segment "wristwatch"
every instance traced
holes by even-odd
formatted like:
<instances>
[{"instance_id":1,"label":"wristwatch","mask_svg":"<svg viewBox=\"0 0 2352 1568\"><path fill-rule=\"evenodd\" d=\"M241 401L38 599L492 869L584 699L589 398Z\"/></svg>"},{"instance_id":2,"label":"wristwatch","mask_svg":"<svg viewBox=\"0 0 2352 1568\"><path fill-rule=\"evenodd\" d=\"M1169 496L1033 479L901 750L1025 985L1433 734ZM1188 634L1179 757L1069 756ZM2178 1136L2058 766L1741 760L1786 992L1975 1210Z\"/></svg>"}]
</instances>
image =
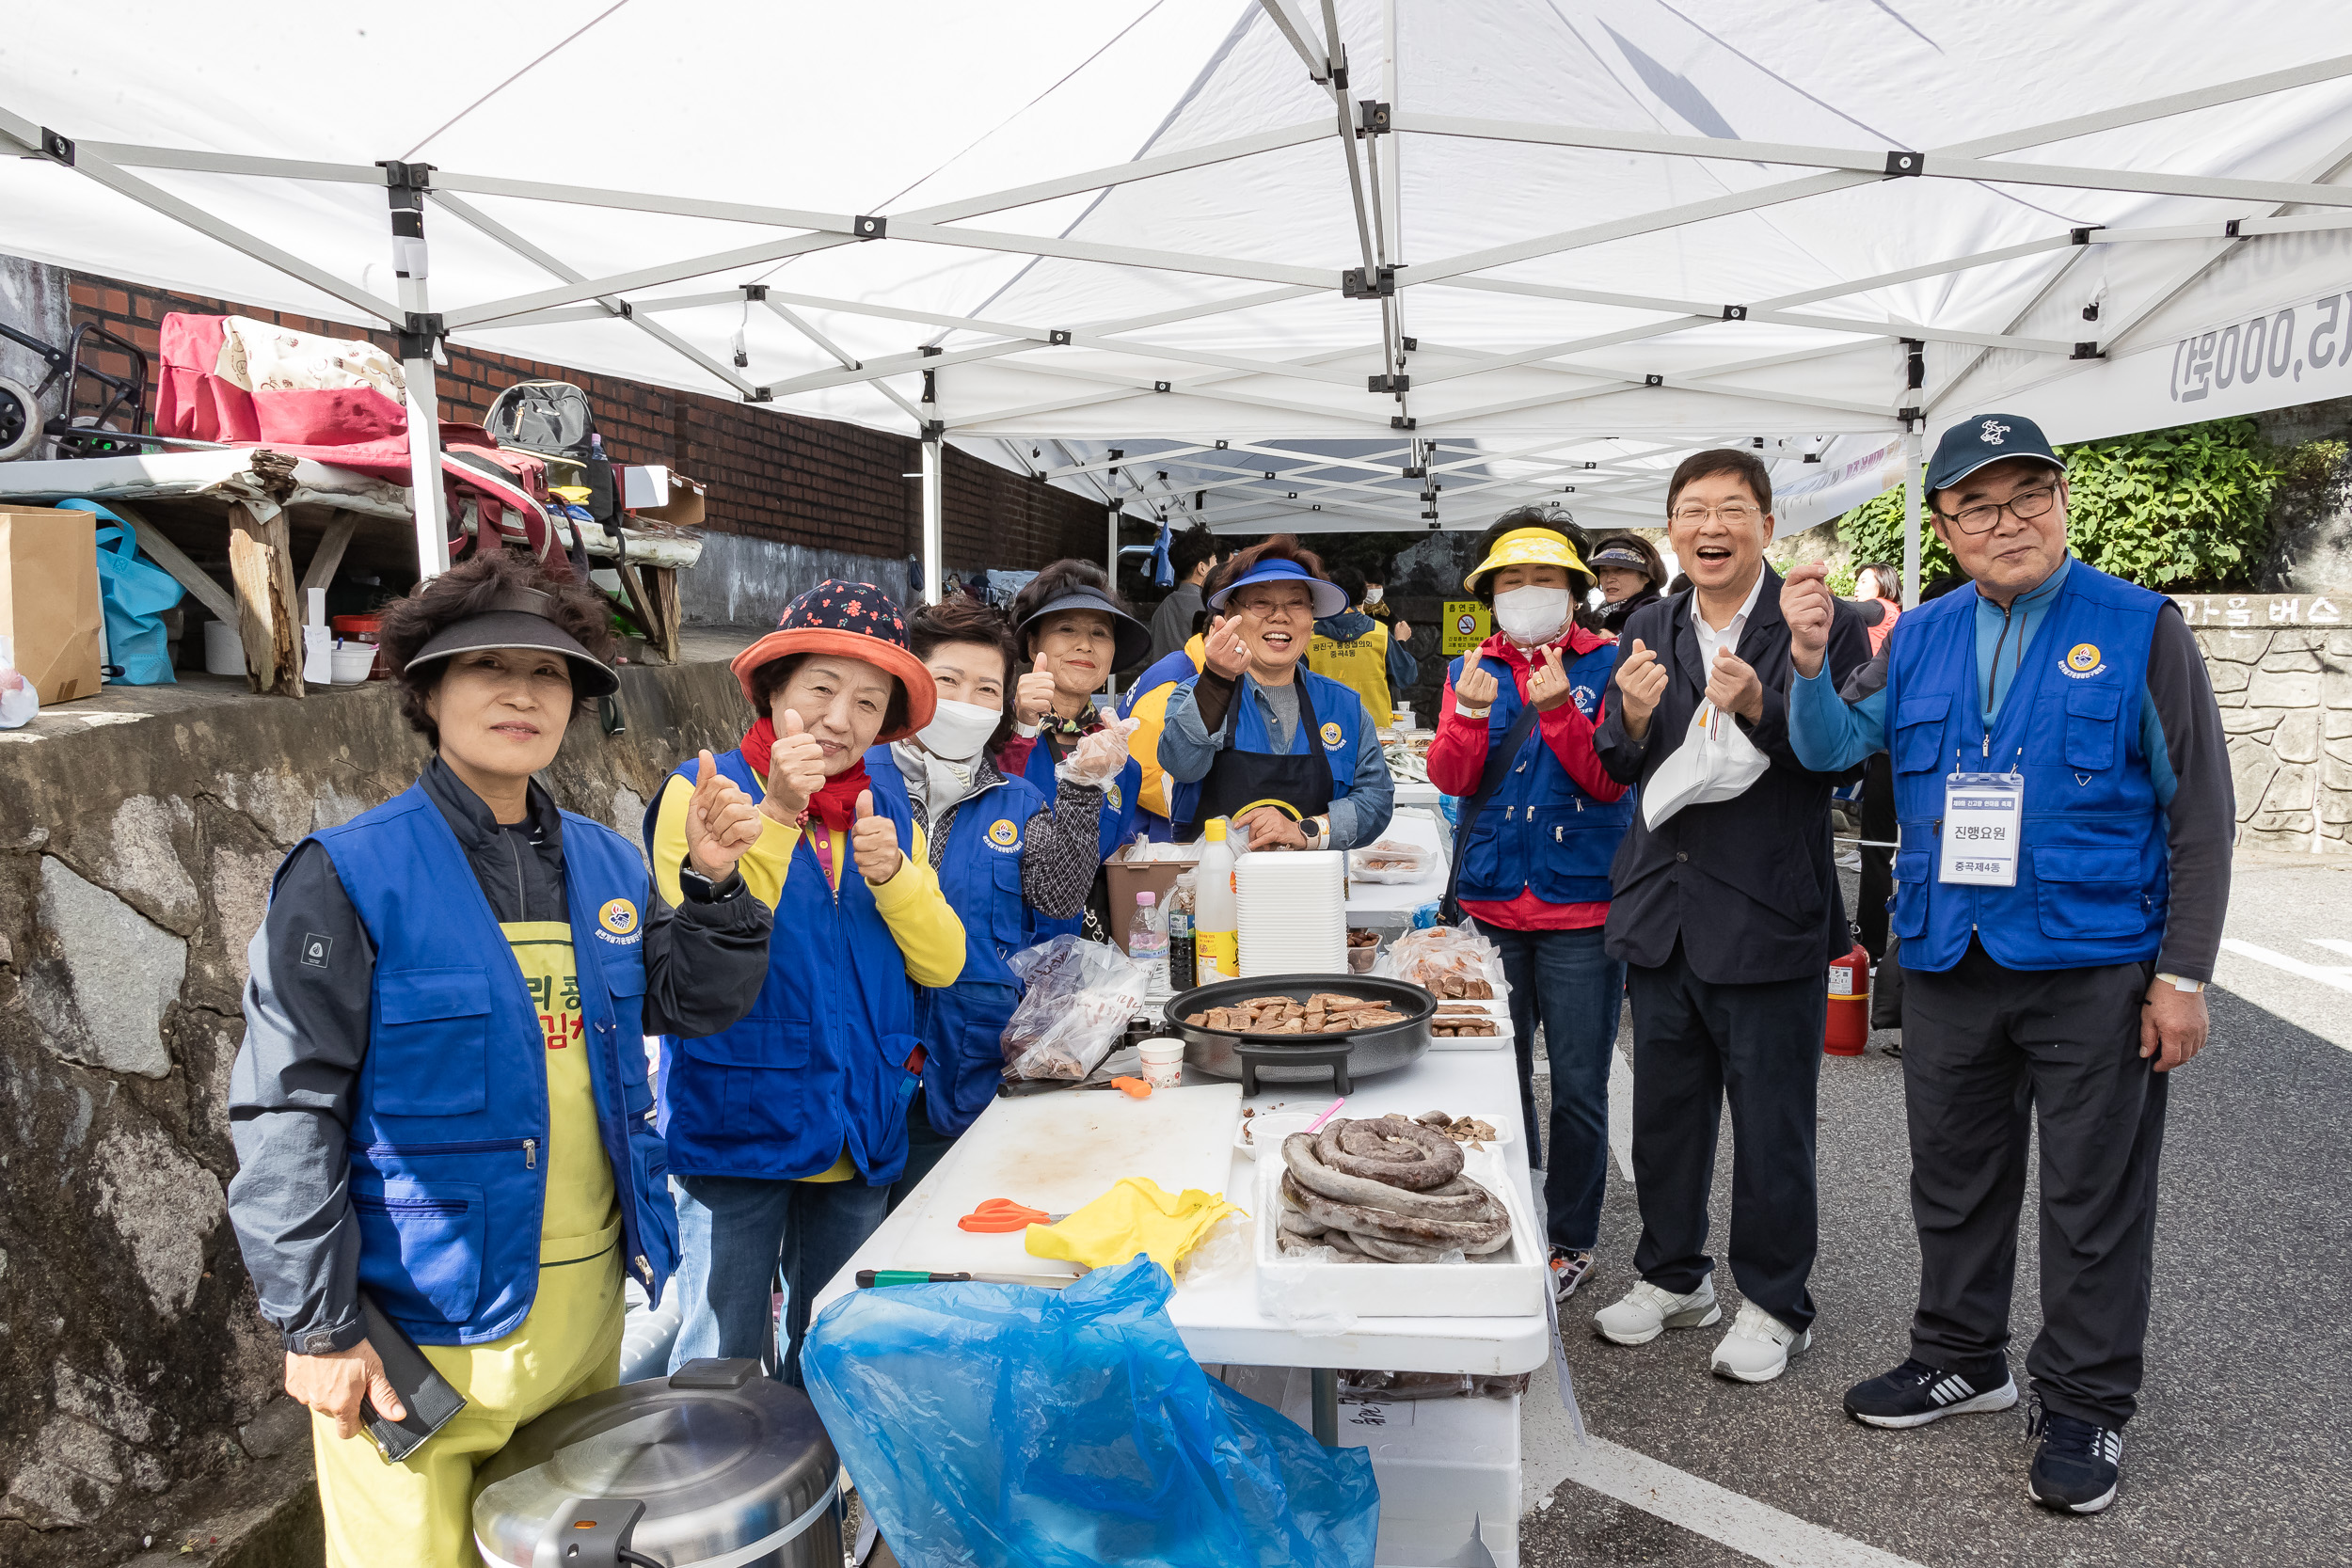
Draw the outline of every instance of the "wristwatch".
<instances>
[{"instance_id":1,"label":"wristwatch","mask_svg":"<svg viewBox=\"0 0 2352 1568\"><path fill-rule=\"evenodd\" d=\"M2189 993L2200 993L2205 989L2205 982L2183 977L2179 975L2167 973L2157 973L2155 979L2170 984L2178 991Z\"/></svg>"},{"instance_id":2,"label":"wristwatch","mask_svg":"<svg viewBox=\"0 0 2352 1568\"><path fill-rule=\"evenodd\" d=\"M1314 848L1323 835L1324 831L1318 818L1309 817L1301 819L1299 826L1309 849Z\"/></svg>"}]
</instances>

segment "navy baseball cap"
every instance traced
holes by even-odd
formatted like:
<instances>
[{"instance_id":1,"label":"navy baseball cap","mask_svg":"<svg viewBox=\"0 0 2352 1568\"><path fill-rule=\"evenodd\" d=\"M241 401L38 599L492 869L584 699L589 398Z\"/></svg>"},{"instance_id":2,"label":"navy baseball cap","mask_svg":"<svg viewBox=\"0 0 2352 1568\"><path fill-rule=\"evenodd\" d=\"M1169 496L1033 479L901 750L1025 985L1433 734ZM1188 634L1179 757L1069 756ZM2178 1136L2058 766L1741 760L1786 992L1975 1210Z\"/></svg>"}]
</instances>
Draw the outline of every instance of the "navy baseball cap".
<instances>
[{"instance_id":1,"label":"navy baseball cap","mask_svg":"<svg viewBox=\"0 0 2352 1568\"><path fill-rule=\"evenodd\" d=\"M1948 428L1940 439L1927 467L1925 486L1928 497L1955 484L1984 466L2006 459L2020 457L2038 459L2064 471L2065 464L2055 452L2038 424L2027 417L1996 413L1971 417Z\"/></svg>"}]
</instances>

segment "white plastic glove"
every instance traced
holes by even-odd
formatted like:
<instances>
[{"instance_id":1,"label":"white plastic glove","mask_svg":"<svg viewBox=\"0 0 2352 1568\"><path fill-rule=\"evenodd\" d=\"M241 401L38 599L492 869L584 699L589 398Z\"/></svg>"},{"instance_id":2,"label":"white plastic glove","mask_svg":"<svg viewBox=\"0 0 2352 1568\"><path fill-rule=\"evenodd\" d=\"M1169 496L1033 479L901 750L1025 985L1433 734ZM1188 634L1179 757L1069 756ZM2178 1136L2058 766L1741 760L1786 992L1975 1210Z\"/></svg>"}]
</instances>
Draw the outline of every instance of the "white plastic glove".
<instances>
[{"instance_id":1,"label":"white plastic glove","mask_svg":"<svg viewBox=\"0 0 2352 1568\"><path fill-rule=\"evenodd\" d=\"M1100 788L1113 782L1129 758L1128 740L1140 725L1140 721L1133 717L1109 721L1101 728L1083 736L1070 753L1058 764L1057 776Z\"/></svg>"}]
</instances>

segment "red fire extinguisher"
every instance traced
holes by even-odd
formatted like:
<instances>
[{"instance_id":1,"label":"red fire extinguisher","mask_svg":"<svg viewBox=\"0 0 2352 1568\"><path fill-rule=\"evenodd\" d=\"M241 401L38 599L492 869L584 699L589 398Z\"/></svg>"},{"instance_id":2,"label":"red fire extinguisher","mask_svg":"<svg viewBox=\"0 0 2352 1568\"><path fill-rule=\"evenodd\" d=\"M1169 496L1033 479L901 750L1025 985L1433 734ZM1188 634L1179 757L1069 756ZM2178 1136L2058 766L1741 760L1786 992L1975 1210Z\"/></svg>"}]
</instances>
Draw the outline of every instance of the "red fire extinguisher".
<instances>
[{"instance_id":1,"label":"red fire extinguisher","mask_svg":"<svg viewBox=\"0 0 2352 1568\"><path fill-rule=\"evenodd\" d=\"M1870 960L1867 950L1857 942L1851 950L1833 960L1828 971L1828 1000L1824 1044L1825 1054L1857 1057L1865 1053L1869 1032Z\"/></svg>"}]
</instances>

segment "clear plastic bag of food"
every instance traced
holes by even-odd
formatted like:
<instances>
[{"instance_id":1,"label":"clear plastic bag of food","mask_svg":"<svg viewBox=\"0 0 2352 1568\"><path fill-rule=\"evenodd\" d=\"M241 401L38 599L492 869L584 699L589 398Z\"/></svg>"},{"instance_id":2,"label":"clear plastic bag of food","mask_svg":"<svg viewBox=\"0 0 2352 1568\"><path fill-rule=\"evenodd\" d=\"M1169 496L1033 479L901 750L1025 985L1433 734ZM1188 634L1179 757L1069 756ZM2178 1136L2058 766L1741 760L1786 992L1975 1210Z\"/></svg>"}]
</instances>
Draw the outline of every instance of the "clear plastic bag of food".
<instances>
[{"instance_id":1,"label":"clear plastic bag of food","mask_svg":"<svg viewBox=\"0 0 2352 1568\"><path fill-rule=\"evenodd\" d=\"M1349 873L1353 879L1375 883L1400 883L1419 880L1428 875L1435 862L1435 851L1430 847L1394 839L1382 839L1372 845L1349 851Z\"/></svg>"},{"instance_id":2,"label":"clear plastic bag of food","mask_svg":"<svg viewBox=\"0 0 2352 1568\"><path fill-rule=\"evenodd\" d=\"M1373 973L1422 986L1443 1000L1505 1001L1509 993L1500 952L1491 942L1467 927L1440 925L1408 931L1390 944L1375 962Z\"/></svg>"},{"instance_id":3,"label":"clear plastic bag of food","mask_svg":"<svg viewBox=\"0 0 2352 1568\"><path fill-rule=\"evenodd\" d=\"M1115 946L1065 934L1011 956L1008 962L1027 989L1000 1038L1008 1077L1083 1079L1098 1065L1146 1000L1148 973Z\"/></svg>"},{"instance_id":4,"label":"clear plastic bag of food","mask_svg":"<svg viewBox=\"0 0 2352 1568\"><path fill-rule=\"evenodd\" d=\"M12 639L0 635L0 730L21 728L38 715L40 706L38 691L33 685L13 664Z\"/></svg>"}]
</instances>

